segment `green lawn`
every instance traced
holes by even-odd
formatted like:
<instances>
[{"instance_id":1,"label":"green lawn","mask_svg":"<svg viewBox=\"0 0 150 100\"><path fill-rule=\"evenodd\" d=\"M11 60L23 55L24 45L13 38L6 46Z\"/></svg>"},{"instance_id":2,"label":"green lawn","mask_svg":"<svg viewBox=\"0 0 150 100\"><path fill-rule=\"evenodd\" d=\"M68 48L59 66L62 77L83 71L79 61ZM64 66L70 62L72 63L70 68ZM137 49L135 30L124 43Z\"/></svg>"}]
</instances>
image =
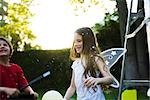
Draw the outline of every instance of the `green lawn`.
<instances>
[{"instance_id":1,"label":"green lawn","mask_svg":"<svg viewBox=\"0 0 150 100\"><path fill-rule=\"evenodd\" d=\"M108 90L104 92L106 99L107 100L118 100L116 99L118 95L118 89L111 88L109 89ZM146 97L146 91L137 91L137 100L150 100L150 97L149 99L147 95ZM39 94L39 99L37 100L41 100L42 97L44 93L45 93L43 89L40 90L36 92L40 93ZM62 91L59 91L63 96L65 92L64 90L60 90ZM75 95L70 99L72 100L76 100L76 95Z\"/></svg>"}]
</instances>

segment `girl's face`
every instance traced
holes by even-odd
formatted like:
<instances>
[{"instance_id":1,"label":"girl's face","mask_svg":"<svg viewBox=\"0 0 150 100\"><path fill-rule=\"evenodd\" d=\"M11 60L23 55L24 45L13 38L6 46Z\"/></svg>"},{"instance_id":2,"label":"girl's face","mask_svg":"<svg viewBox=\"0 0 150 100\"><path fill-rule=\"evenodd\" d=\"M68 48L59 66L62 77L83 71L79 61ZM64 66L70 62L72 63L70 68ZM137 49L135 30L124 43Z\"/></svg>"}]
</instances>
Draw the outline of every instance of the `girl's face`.
<instances>
[{"instance_id":1,"label":"girl's face","mask_svg":"<svg viewBox=\"0 0 150 100\"><path fill-rule=\"evenodd\" d=\"M77 53L82 53L83 47L83 43L82 36L77 33L75 33L74 38L74 47Z\"/></svg>"},{"instance_id":2,"label":"girl's face","mask_svg":"<svg viewBox=\"0 0 150 100\"><path fill-rule=\"evenodd\" d=\"M3 40L0 40L0 56L9 56L10 54L10 48L7 42Z\"/></svg>"}]
</instances>

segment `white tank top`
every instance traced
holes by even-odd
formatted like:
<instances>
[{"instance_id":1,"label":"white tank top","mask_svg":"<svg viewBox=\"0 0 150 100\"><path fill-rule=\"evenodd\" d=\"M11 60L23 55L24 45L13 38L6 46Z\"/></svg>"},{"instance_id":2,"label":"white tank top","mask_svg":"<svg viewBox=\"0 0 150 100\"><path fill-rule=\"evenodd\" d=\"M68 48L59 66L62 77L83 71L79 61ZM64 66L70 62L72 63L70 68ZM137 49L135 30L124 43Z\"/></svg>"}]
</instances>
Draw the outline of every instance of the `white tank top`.
<instances>
[{"instance_id":1,"label":"white tank top","mask_svg":"<svg viewBox=\"0 0 150 100\"><path fill-rule=\"evenodd\" d=\"M75 83L77 96L77 100L105 100L105 97L102 90L98 84L94 89L92 87L88 88L85 86L84 86L83 82L85 78L83 77L84 69L84 68L81 62L81 59L76 59L78 60L74 61L71 67L73 70L75 74Z\"/></svg>"}]
</instances>

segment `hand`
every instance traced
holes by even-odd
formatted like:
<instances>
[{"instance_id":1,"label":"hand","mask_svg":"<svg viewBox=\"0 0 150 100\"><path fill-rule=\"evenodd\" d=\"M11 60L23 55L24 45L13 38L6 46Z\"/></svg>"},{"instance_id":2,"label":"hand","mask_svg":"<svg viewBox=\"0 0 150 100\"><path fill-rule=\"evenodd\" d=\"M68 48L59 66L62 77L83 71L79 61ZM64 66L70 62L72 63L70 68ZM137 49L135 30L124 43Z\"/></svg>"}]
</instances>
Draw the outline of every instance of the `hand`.
<instances>
[{"instance_id":1,"label":"hand","mask_svg":"<svg viewBox=\"0 0 150 100\"><path fill-rule=\"evenodd\" d=\"M88 78L84 80L84 85L88 87L95 87L98 83L98 79L93 77L88 77Z\"/></svg>"},{"instance_id":2,"label":"hand","mask_svg":"<svg viewBox=\"0 0 150 100\"><path fill-rule=\"evenodd\" d=\"M34 96L34 100L38 100L37 99L39 95L38 93L34 92L29 94Z\"/></svg>"},{"instance_id":3,"label":"hand","mask_svg":"<svg viewBox=\"0 0 150 100\"><path fill-rule=\"evenodd\" d=\"M14 97L19 95L20 91L18 89L14 88L5 88L4 91L7 95L8 99L10 96Z\"/></svg>"}]
</instances>

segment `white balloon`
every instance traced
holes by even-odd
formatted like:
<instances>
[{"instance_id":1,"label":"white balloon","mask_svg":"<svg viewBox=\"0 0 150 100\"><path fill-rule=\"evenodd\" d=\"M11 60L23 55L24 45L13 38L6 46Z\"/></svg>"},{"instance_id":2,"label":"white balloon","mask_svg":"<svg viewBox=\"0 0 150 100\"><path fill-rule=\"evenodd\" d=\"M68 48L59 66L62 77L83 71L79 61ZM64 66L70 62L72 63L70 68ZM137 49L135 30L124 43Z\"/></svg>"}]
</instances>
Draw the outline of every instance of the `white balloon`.
<instances>
[{"instance_id":1,"label":"white balloon","mask_svg":"<svg viewBox=\"0 0 150 100\"><path fill-rule=\"evenodd\" d=\"M149 96L150 98L150 87L147 92L147 96Z\"/></svg>"},{"instance_id":2,"label":"white balloon","mask_svg":"<svg viewBox=\"0 0 150 100\"><path fill-rule=\"evenodd\" d=\"M53 90L49 90L51 91L48 91L43 95L42 100L63 100L63 96L57 91Z\"/></svg>"}]
</instances>

